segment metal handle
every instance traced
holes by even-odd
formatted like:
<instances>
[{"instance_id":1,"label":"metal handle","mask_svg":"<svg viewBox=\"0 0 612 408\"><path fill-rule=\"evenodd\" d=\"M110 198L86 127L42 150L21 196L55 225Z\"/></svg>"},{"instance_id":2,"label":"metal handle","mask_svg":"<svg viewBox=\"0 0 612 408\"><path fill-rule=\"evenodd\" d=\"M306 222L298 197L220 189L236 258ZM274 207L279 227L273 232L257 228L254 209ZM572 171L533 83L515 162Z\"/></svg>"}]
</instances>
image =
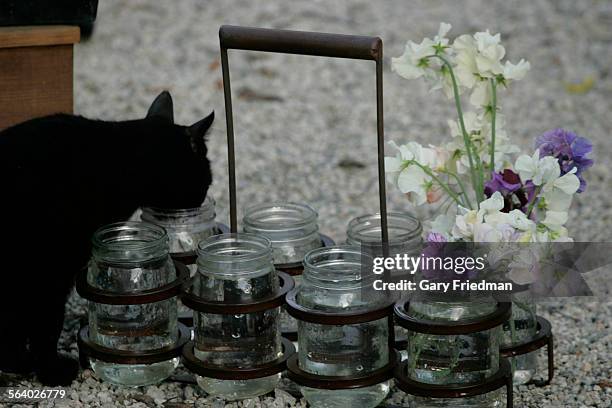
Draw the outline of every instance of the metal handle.
<instances>
[{"instance_id":1,"label":"metal handle","mask_svg":"<svg viewBox=\"0 0 612 408\"><path fill-rule=\"evenodd\" d=\"M319 56L354 59L377 60L382 54L382 39L374 37L299 31L243 27L224 25L219 29L220 44L222 49L235 49Z\"/></svg>"},{"instance_id":2,"label":"metal handle","mask_svg":"<svg viewBox=\"0 0 612 408\"><path fill-rule=\"evenodd\" d=\"M378 165L379 191L383 252L386 256L388 252L388 240L384 156L383 88L382 77L382 39L374 37L284 30L231 26L223 25L219 31L227 129L229 170L230 224L231 232L237 232L236 185L233 118L228 58L227 49L234 49L295 54L354 59L369 60L376 61L376 81Z\"/></svg>"}]
</instances>

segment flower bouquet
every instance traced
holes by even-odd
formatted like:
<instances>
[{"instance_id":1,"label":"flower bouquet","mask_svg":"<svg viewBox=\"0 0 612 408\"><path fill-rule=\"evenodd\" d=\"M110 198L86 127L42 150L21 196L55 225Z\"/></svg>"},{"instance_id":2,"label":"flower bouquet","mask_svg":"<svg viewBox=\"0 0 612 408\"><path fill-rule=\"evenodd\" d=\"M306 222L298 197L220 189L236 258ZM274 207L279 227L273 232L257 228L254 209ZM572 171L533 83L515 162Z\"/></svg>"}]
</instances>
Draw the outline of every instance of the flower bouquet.
<instances>
[{"instance_id":1,"label":"flower bouquet","mask_svg":"<svg viewBox=\"0 0 612 408\"><path fill-rule=\"evenodd\" d=\"M452 26L442 23L434 39L426 38L419 43L408 42L402 56L392 59L392 70L405 79L422 78L430 84L432 90L441 90L455 105L457 117L448 121L450 141L440 146L425 146L413 141L404 144L390 143L396 152L395 156L385 158L387 177L407 198L412 205L439 204L439 213L427 230L427 241L431 243L537 243L572 242L565 225L574 194L586 191L584 171L594 163L588 156L593 147L588 140L562 128L551 130L536 138L534 152L523 155L504 130L505 120L499 104L499 96L515 81L521 80L530 68L530 63L522 59L517 63L504 61L505 49L500 42L500 34L493 35L488 31L459 36L452 41L446 37ZM475 381L494 372L498 364L490 359L492 350L500 344L493 333L477 333L471 336L438 336L414 334L409 337L409 374L417 380L437 384L447 384ZM414 302L413 312L429 318L459 321L490 312L492 302L465 304L438 301ZM521 336L531 336L535 331L535 305L516 296L513 305L513 316L506 326L505 342L520 341ZM536 368L532 355L530 361L515 361L515 378L520 382L528 382ZM528 284L533 281L533 268L517 267L508 269L508 276L517 283ZM496 397L473 397L473 406L495 406ZM470 359L474 370L457 369L462 360ZM517 378L517 364L527 365L527 373ZM464 108L464 101L469 101L470 110ZM506 265L518 265L509 261Z\"/></svg>"}]
</instances>

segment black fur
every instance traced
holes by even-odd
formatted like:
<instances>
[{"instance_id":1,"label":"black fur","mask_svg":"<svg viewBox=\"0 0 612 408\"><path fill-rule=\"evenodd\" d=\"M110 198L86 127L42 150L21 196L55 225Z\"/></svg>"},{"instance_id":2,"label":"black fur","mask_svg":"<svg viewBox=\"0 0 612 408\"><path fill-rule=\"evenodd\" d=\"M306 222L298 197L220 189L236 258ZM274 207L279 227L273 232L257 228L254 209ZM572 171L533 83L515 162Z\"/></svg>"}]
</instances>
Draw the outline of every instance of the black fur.
<instances>
[{"instance_id":1,"label":"black fur","mask_svg":"<svg viewBox=\"0 0 612 408\"><path fill-rule=\"evenodd\" d=\"M212 179L204 137L214 118L213 114L189 127L174 125L170 93L162 92L153 103L145 119L121 122L104 122L68 115L57 115L31 120L0 132L0 209L2 242L0 252L2 261L0 284L0 371L26 373L34 371L41 382L50 385L68 385L76 376L78 369L76 361L57 354L57 343L63 324L65 303L77 272L86 265L90 254L90 240L94 231L102 225L127 219L140 206L167 208L190 208L199 206L203 202Z\"/></svg>"}]
</instances>

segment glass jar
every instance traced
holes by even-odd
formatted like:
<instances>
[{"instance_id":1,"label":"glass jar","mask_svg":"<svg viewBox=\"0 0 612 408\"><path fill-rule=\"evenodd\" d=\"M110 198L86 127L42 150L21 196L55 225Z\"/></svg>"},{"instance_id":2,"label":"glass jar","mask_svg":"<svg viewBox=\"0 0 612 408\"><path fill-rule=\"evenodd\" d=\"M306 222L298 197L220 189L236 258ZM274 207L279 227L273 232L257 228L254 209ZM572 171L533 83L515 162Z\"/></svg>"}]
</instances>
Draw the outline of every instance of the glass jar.
<instances>
[{"instance_id":1,"label":"glass jar","mask_svg":"<svg viewBox=\"0 0 612 408\"><path fill-rule=\"evenodd\" d=\"M407 374L411 379L428 384L464 384L481 382L498 371L500 358L499 351L502 333L501 325L479 332L454 335L438 335L408 331L408 340L407 351L408 355ZM467 297L463 299L457 299L458 295L448 296L433 294L419 294L415 300L409 303L408 314L414 317L432 321L446 322L451 321L459 323L493 313L498 303L489 296L477 295ZM425 408L454 407L468 408L466 407L492 408L501 406L501 390L496 390L486 394L463 398L434 398L409 396L416 406Z\"/></svg>"},{"instance_id":2,"label":"glass jar","mask_svg":"<svg viewBox=\"0 0 612 408\"><path fill-rule=\"evenodd\" d=\"M387 214L387 226L389 241L389 255L392 256L398 254L407 254L416 256L420 255L422 248L422 226L420 221L416 218L407 213L392 212ZM382 243L381 215L378 213L359 216L353 219L349 222L347 232L347 244L352 245L371 245L380 250L380 253L375 253L378 256L382 255Z\"/></svg>"},{"instance_id":3,"label":"glass jar","mask_svg":"<svg viewBox=\"0 0 612 408\"><path fill-rule=\"evenodd\" d=\"M186 209L163 209L148 207L142 208L141 220L165 227L169 238L169 247L170 253L178 253L191 251L195 251L199 242L202 240L218 233L217 226L215 220L216 215L215 210L215 200L208 195L201 207Z\"/></svg>"},{"instance_id":4,"label":"glass jar","mask_svg":"<svg viewBox=\"0 0 612 408\"><path fill-rule=\"evenodd\" d=\"M245 232L264 236L271 241L274 264L286 264L302 262L306 253L322 246L317 223L318 215L316 211L307 205L289 202L278 202L253 206L247 209L243 220Z\"/></svg>"},{"instance_id":5,"label":"glass jar","mask_svg":"<svg viewBox=\"0 0 612 408\"><path fill-rule=\"evenodd\" d=\"M310 374L332 376L364 375L372 372L388 364L390 355L388 340L388 318L384 318L359 324L343 325L325 325L298 321L298 359L300 368ZM297 290L296 301L302 306L312 309L331 313L369 311L383 305L385 301L363 296L363 288L372 283L367 279L362 279L362 253L358 247L350 246L334 246L313 250L307 254L304 261L305 268L301 287ZM302 393L311 406L331 408L358 407L363 408L376 407L386 396L390 387L390 382L386 381L379 384L363 388L340 390L327 390L302 387Z\"/></svg>"},{"instance_id":6,"label":"glass jar","mask_svg":"<svg viewBox=\"0 0 612 408\"><path fill-rule=\"evenodd\" d=\"M391 212L387 214L387 225L389 244L389 256L408 254L410 256L417 256L421 254L423 241L422 236L422 224L418 219L407 213ZM347 244L354 245L361 245L362 250L375 256L382 256L382 238L381 217L380 213L364 215L354 218L349 222L347 230ZM394 330L396 342L406 340L406 329L396 324ZM408 276L402 272L400 276L389 278L394 281L402 279L411 279L412 275ZM394 291L389 293L395 301L400 299L400 291ZM400 354L403 361L407 358L406 351L401 349Z\"/></svg>"},{"instance_id":7,"label":"glass jar","mask_svg":"<svg viewBox=\"0 0 612 408\"><path fill-rule=\"evenodd\" d=\"M92 241L92 255L87 274L87 282L94 287L111 293L128 294L157 288L170 283L176 279L175 267L169 256L168 239L165 229L152 224L140 222L122 222L103 227L95 232ZM101 304L90 301L88 307L90 340L98 345L118 350L139 351L150 351L175 344L178 338L176 297L150 304L120 305ZM116 384L131 386L140 386L158 383L168 377L179 364L179 357L165 361L151 364L116 364L90 358L91 367L100 379Z\"/></svg>"},{"instance_id":8,"label":"glass jar","mask_svg":"<svg viewBox=\"0 0 612 408\"><path fill-rule=\"evenodd\" d=\"M253 206L247 209L243 219L244 231L267 237L271 241L274 265L301 263L309 251L323 246L319 233L317 221L318 215L316 211L307 205L289 202L278 202ZM283 310L281 314L281 329L285 332L297 332L297 322ZM293 276L296 286L301 285L301 275Z\"/></svg>"},{"instance_id":9,"label":"glass jar","mask_svg":"<svg viewBox=\"0 0 612 408\"><path fill-rule=\"evenodd\" d=\"M264 237L244 233L216 235L200 242L198 246L198 270L192 289L195 294L207 301L218 301L232 303L245 303L257 301L277 293L279 284L272 260L272 252L269 241ZM259 312L231 315L194 312L195 345L194 352L195 357L210 365L231 368L246 368L263 365L277 359L282 353L279 328L279 308ZM246 380L223 380L198 376L196 383L209 394L232 400L255 397L273 391L280 378L280 373L265 377Z\"/></svg>"},{"instance_id":10,"label":"glass jar","mask_svg":"<svg viewBox=\"0 0 612 408\"><path fill-rule=\"evenodd\" d=\"M503 346L510 346L525 342L533 338L537 331L537 326L536 305L533 297L528 289L512 294L512 317L503 326ZM510 358L510 362L513 370L513 381L515 385L526 384L536 375L537 361L536 352L531 352Z\"/></svg>"}]
</instances>

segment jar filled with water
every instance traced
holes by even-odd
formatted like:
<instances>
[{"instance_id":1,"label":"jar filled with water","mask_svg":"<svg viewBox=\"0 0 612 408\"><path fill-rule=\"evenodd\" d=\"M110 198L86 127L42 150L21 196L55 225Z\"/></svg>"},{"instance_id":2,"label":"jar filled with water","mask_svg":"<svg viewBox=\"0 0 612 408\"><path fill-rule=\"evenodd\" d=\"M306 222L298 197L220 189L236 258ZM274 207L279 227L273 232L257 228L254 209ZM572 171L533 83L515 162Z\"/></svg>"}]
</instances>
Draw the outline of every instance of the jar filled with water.
<instances>
[{"instance_id":1,"label":"jar filled with water","mask_svg":"<svg viewBox=\"0 0 612 408\"><path fill-rule=\"evenodd\" d=\"M200 242L198 246L198 270L192 288L193 293L205 300L233 303L249 303L258 301L277 293L279 283L272 259L270 241L263 237L245 233L216 235ZM194 312L195 343L194 356L208 365L224 368L253 368L278 359L282 352L279 328L279 307L265 311L241 314L219 314ZM273 391L280 378L280 373L264 377L245 380L224 380L199 376L196 383L209 394L232 400L254 397Z\"/></svg>"},{"instance_id":2,"label":"jar filled with water","mask_svg":"<svg viewBox=\"0 0 612 408\"><path fill-rule=\"evenodd\" d=\"M216 215L215 210L215 202L213 198L207 196L202 206L196 208L180 209L164 209L148 207L142 208L141 220L161 226L166 229L169 240L169 247L170 253L179 253L197 250L197 244L202 240L218 233L217 226L215 219Z\"/></svg>"},{"instance_id":3,"label":"jar filled with water","mask_svg":"<svg viewBox=\"0 0 612 408\"><path fill-rule=\"evenodd\" d=\"M278 202L253 206L247 209L243 219L244 231L264 236L270 240L272 248L272 255L275 266L293 265L302 263L306 253L323 245L320 236L317 222L318 218L317 212L308 205L288 202ZM284 311L281 314L281 331L292 332L297 332L297 322ZM301 282L301 276L294 276L295 285L299 286Z\"/></svg>"},{"instance_id":4,"label":"jar filled with water","mask_svg":"<svg viewBox=\"0 0 612 408\"><path fill-rule=\"evenodd\" d=\"M391 212L387 215L387 226L389 246L388 257L406 254L411 257L416 257L420 255L423 249L422 226L421 221L407 213ZM362 215L353 219L348 223L347 234L347 244L360 246L362 251L377 257L383 256L381 217L380 213ZM412 276L401 271L400 274L387 276L385 280L391 282L398 282L404 279L411 279ZM406 330L398 325L394 328L396 340L402 341L406 339ZM396 300L400 298L401 292L394 291L389 293L392 299ZM400 350L402 360L406 359L406 350Z\"/></svg>"},{"instance_id":5,"label":"jar filled with water","mask_svg":"<svg viewBox=\"0 0 612 408\"><path fill-rule=\"evenodd\" d=\"M455 384L470 384L482 382L498 371L500 358L499 351L502 332L501 326L497 326L478 332L452 335L423 333L408 331L407 360L407 374L409 378L423 383L440 385ZM493 312L497 307L497 302L488 296L467 296L460 300L458 295L445 296L433 293L422 295L409 303L408 314L414 318L437 322L457 322L458 324L485 316ZM426 408L454 407L469 408L492 408L501 407L501 395L499 389L486 394L462 398L433 398L410 396L415 406Z\"/></svg>"},{"instance_id":6,"label":"jar filled with water","mask_svg":"<svg viewBox=\"0 0 612 408\"><path fill-rule=\"evenodd\" d=\"M170 283L176 279L176 270L169 256L168 238L164 229L153 224L138 222L125 222L105 226L95 232L92 241L92 257L87 274L87 282L95 288L117 294L134 294L147 290L155 289ZM134 351L151 351L175 344L178 338L176 297L161 301L147 304L123 305L114 305L89 302L89 336L91 341L103 347L119 350ZM131 386L141 386L158 383L168 377L179 364L179 357L152 364L119 364L90 359L91 367L100 379L116 384Z\"/></svg>"},{"instance_id":7,"label":"jar filled with water","mask_svg":"<svg viewBox=\"0 0 612 408\"><path fill-rule=\"evenodd\" d=\"M298 321L298 358L300 369L312 374L327 376L340 376L365 375L381 368L388 364L390 355L388 340L388 318L380 319L359 324L341 325L327 325ZM358 246L334 246L314 250L307 254L304 261L304 271L302 284L296 294L296 300L299 305L317 311L335 313L353 313L366 312L382 307L387 299L375 299L364 295L363 288L373 283L362 275L362 254ZM390 388L389 380L375 385L361 388L341 390L328 390L305 387L300 388L310 406L332 408L359 407L363 408L376 407L386 396Z\"/></svg>"},{"instance_id":8,"label":"jar filled with water","mask_svg":"<svg viewBox=\"0 0 612 408\"><path fill-rule=\"evenodd\" d=\"M505 347L513 346L531 340L535 335L537 331L537 326L536 305L533 297L527 287L526 289L512 294L512 316L503 326L503 340L502 345ZM510 361L513 372L513 381L515 385L525 384L532 380L536 373L537 361L535 352L530 352L515 357L511 357Z\"/></svg>"}]
</instances>

